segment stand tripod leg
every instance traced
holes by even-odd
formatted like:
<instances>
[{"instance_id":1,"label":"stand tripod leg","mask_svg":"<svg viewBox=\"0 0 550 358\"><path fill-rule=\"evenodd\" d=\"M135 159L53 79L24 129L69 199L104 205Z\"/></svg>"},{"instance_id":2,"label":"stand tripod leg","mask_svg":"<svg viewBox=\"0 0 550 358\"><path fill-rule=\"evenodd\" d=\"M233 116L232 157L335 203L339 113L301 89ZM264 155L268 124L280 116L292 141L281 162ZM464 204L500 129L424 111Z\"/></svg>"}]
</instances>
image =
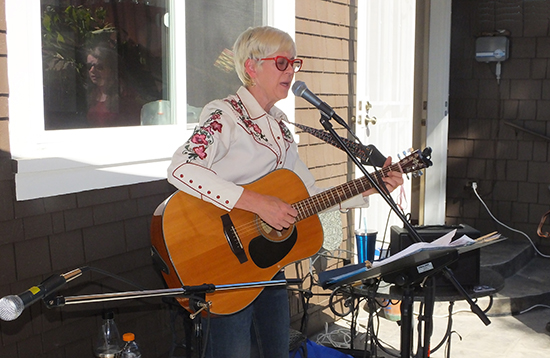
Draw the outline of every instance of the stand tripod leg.
<instances>
[{"instance_id":1,"label":"stand tripod leg","mask_svg":"<svg viewBox=\"0 0 550 358\"><path fill-rule=\"evenodd\" d=\"M400 348L401 352L401 358L410 358L412 349L412 325L413 313L414 291L413 287L407 286L409 287L404 288L401 305L401 344Z\"/></svg>"},{"instance_id":2,"label":"stand tripod leg","mask_svg":"<svg viewBox=\"0 0 550 358\"><path fill-rule=\"evenodd\" d=\"M489 325L491 322L485 313L481 309L472 299L469 295L456 279L451 270L447 267L443 268L443 273L445 276L461 294L466 300L469 304L472 312L476 314L482 321L485 325Z\"/></svg>"},{"instance_id":3,"label":"stand tripod leg","mask_svg":"<svg viewBox=\"0 0 550 358\"><path fill-rule=\"evenodd\" d=\"M430 356L431 342L431 338L433 331L433 316L435 301L435 279L432 275L432 277L427 278L426 282L424 286L424 312L423 316L424 326L424 332L422 352L422 358L427 358Z\"/></svg>"}]
</instances>

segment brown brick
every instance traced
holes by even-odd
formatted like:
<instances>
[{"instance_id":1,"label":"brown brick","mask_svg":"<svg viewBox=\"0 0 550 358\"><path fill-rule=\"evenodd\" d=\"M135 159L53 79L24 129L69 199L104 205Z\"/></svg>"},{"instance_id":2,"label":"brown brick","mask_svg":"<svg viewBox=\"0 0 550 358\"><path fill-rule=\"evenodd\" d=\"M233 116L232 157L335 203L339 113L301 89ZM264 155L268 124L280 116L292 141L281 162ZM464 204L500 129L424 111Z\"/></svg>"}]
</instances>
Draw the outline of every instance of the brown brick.
<instances>
[{"instance_id":1,"label":"brown brick","mask_svg":"<svg viewBox=\"0 0 550 358\"><path fill-rule=\"evenodd\" d=\"M127 187L123 186L124 187L115 187L104 189L81 192L77 194L77 202L79 207L83 207L113 202L125 200L129 198L129 193Z\"/></svg>"},{"instance_id":2,"label":"brown brick","mask_svg":"<svg viewBox=\"0 0 550 358\"><path fill-rule=\"evenodd\" d=\"M514 37L511 45L511 49L510 53L511 57L516 58L532 58L536 57L536 53L537 39L533 37Z\"/></svg>"},{"instance_id":3,"label":"brown brick","mask_svg":"<svg viewBox=\"0 0 550 358\"><path fill-rule=\"evenodd\" d=\"M524 17L524 31L523 36L527 37L544 36L548 35L547 31L549 23L549 19L548 17L550 12L549 5L547 1L524 1L522 5L523 5Z\"/></svg>"},{"instance_id":4,"label":"brown brick","mask_svg":"<svg viewBox=\"0 0 550 358\"><path fill-rule=\"evenodd\" d=\"M536 116L530 117L536 119L540 121L547 121L550 117L550 100L541 100L537 102L537 107ZM541 134L546 134L546 132L545 128L541 128Z\"/></svg>"},{"instance_id":5,"label":"brown brick","mask_svg":"<svg viewBox=\"0 0 550 358\"><path fill-rule=\"evenodd\" d=\"M85 262L82 233L79 229L78 231L66 232L51 236L49 242L52 264L52 269L58 271L62 269L70 269L75 268Z\"/></svg>"},{"instance_id":6,"label":"brown brick","mask_svg":"<svg viewBox=\"0 0 550 358\"><path fill-rule=\"evenodd\" d=\"M513 80L511 83L511 99L540 99L542 90L542 80Z\"/></svg>"},{"instance_id":7,"label":"brown brick","mask_svg":"<svg viewBox=\"0 0 550 358\"><path fill-rule=\"evenodd\" d=\"M542 98L542 99L547 100L549 100L550 98L550 80L543 80Z\"/></svg>"},{"instance_id":8,"label":"brown brick","mask_svg":"<svg viewBox=\"0 0 550 358\"><path fill-rule=\"evenodd\" d=\"M16 279L15 262L15 258L14 249L12 244L0 246L0 286L8 284L14 282Z\"/></svg>"},{"instance_id":9,"label":"brown brick","mask_svg":"<svg viewBox=\"0 0 550 358\"><path fill-rule=\"evenodd\" d=\"M522 58L518 59L512 58L502 63L502 78L509 79L523 79L523 80L531 78L531 69L532 61L529 59L524 59Z\"/></svg>"},{"instance_id":10,"label":"brown brick","mask_svg":"<svg viewBox=\"0 0 550 358\"><path fill-rule=\"evenodd\" d=\"M536 57L539 58L550 58L550 41L548 41L548 34L544 37L538 37L537 40L537 50Z\"/></svg>"},{"instance_id":11,"label":"brown brick","mask_svg":"<svg viewBox=\"0 0 550 358\"><path fill-rule=\"evenodd\" d=\"M124 226L122 222L113 223L104 225L97 225L83 230L84 248L86 261L93 261L114 256L125 252Z\"/></svg>"},{"instance_id":12,"label":"brown brick","mask_svg":"<svg viewBox=\"0 0 550 358\"><path fill-rule=\"evenodd\" d=\"M52 271L50 257L49 245L47 237L43 237L30 240L14 243L15 251L15 258L17 273L17 277L19 280L45 274Z\"/></svg>"},{"instance_id":13,"label":"brown brick","mask_svg":"<svg viewBox=\"0 0 550 358\"><path fill-rule=\"evenodd\" d=\"M519 103L518 110L517 119L527 120L534 119L536 115L537 111L537 101L533 100L520 100Z\"/></svg>"},{"instance_id":14,"label":"brown brick","mask_svg":"<svg viewBox=\"0 0 550 358\"><path fill-rule=\"evenodd\" d=\"M72 210L68 210L64 212L65 224L65 229L68 231L72 231L78 229L89 227L93 225L93 209L88 207L84 207L86 208L81 208Z\"/></svg>"},{"instance_id":15,"label":"brown brick","mask_svg":"<svg viewBox=\"0 0 550 358\"><path fill-rule=\"evenodd\" d=\"M495 183L493 194L494 200L498 201L509 202L517 201L518 195L518 182L499 181Z\"/></svg>"},{"instance_id":16,"label":"brown brick","mask_svg":"<svg viewBox=\"0 0 550 358\"><path fill-rule=\"evenodd\" d=\"M5 4L5 0L0 0L0 30L5 31L6 31L6 21Z\"/></svg>"},{"instance_id":17,"label":"brown brick","mask_svg":"<svg viewBox=\"0 0 550 358\"><path fill-rule=\"evenodd\" d=\"M531 74L530 78L535 79L544 79L547 77L548 69L548 59L544 58L546 59L533 59L531 65Z\"/></svg>"},{"instance_id":18,"label":"brown brick","mask_svg":"<svg viewBox=\"0 0 550 358\"><path fill-rule=\"evenodd\" d=\"M24 240L24 229L22 220L9 220L5 221L0 221L0 245Z\"/></svg>"},{"instance_id":19,"label":"brown brick","mask_svg":"<svg viewBox=\"0 0 550 358\"><path fill-rule=\"evenodd\" d=\"M7 57L0 57L0 94L6 94L9 92L9 88L7 72Z\"/></svg>"},{"instance_id":20,"label":"brown brick","mask_svg":"<svg viewBox=\"0 0 550 358\"><path fill-rule=\"evenodd\" d=\"M9 130L9 123L8 121L0 120L0 156L5 157L7 157L10 152Z\"/></svg>"},{"instance_id":21,"label":"brown brick","mask_svg":"<svg viewBox=\"0 0 550 358\"><path fill-rule=\"evenodd\" d=\"M52 219L50 214L45 214L41 215L33 216L23 218L23 225L25 229L25 239L34 238L38 237L47 236L53 233Z\"/></svg>"}]
</instances>

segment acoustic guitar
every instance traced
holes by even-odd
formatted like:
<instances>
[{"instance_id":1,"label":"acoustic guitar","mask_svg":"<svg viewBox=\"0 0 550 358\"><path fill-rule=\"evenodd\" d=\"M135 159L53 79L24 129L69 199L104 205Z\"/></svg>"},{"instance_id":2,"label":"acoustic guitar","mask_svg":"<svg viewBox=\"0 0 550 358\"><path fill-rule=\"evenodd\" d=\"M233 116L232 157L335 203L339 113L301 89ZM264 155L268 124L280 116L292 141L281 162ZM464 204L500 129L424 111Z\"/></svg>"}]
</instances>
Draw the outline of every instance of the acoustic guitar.
<instances>
[{"instance_id":1,"label":"acoustic guitar","mask_svg":"<svg viewBox=\"0 0 550 358\"><path fill-rule=\"evenodd\" d=\"M313 196L309 195L300 178L292 171L279 169L249 184L244 188L268 195L275 196L292 205L298 212L296 223L289 228L281 231L273 229L253 213L238 209L228 212L202 200L180 191L173 193L156 211L151 224L152 251L162 262L164 279L169 287L178 288L210 284L223 286L272 280L279 270L291 263L310 257L319 251L323 242L323 230L317 214L373 187L368 178L363 177L340 185ZM210 312L217 315L231 314L246 308L261 293L263 287L230 289L206 293L206 300L212 302ZM381 183L381 177L392 171L412 173L430 166L431 149L427 148L422 152L417 150L398 162L373 173L373 177ZM179 298L180 304L187 308L188 300Z\"/></svg>"}]
</instances>

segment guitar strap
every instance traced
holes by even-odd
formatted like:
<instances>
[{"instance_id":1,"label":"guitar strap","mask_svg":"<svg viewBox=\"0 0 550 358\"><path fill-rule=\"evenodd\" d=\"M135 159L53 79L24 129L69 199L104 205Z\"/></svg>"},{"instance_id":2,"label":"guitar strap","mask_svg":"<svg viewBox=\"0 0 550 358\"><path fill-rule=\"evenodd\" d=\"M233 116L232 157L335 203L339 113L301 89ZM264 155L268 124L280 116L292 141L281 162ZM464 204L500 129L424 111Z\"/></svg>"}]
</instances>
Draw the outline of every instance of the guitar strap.
<instances>
[{"instance_id":1,"label":"guitar strap","mask_svg":"<svg viewBox=\"0 0 550 358\"><path fill-rule=\"evenodd\" d=\"M370 159L372 154L375 158L376 162L381 163L377 165L381 167L386 159L376 149L376 153L372 153L374 149L369 146L364 146L357 143L346 138L340 137L343 142L351 149L352 153L361 160L363 164L368 164L375 166ZM289 123L318 138L342 150L343 150L342 146L335 140L331 134L325 131L307 126L302 124L289 122L286 119L285 122ZM402 208L403 206L403 201L407 202L403 186L401 186L400 191L398 206Z\"/></svg>"},{"instance_id":2,"label":"guitar strap","mask_svg":"<svg viewBox=\"0 0 550 358\"><path fill-rule=\"evenodd\" d=\"M310 134L342 150L343 149L339 142L336 141L331 134L325 131L307 126L302 124L285 121L301 129L305 132ZM344 137L340 137L343 142L350 148L353 154L360 159L365 164L370 164L370 157L373 151L373 149L359 144Z\"/></svg>"}]
</instances>

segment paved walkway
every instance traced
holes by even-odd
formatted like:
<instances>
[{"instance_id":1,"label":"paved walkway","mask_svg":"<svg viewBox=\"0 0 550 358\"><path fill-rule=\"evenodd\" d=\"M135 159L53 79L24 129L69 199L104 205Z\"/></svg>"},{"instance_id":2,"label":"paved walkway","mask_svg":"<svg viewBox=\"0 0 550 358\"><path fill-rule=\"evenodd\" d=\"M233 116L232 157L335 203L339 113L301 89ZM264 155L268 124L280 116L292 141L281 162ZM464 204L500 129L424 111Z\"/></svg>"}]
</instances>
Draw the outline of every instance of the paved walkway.
<instances>
[{"instance_id":1,"label":"paved walkway","mask_svg":"<svg viewBox=\"0 0 550 358\"><path fill-rule=\"evenodd\" d=\"M457 303L454 309L452 331L457 332L452 335L450 350L450 357L460 358L465 357L488 358L498 358L550 357L550 333L545 329L550 321L550 308L540 307L531 309L524 313L514 316L488 316L492 323L487 326L474 314L470 312L469 305ZM386 347L392 347L396 349L388 349L399 358L400 336L400 326L394 321L381 317L378 336ZM447 304L438 303L434 317L434 332L432 336L432 347L436 346L444 335L447 327L447 319L446 314ZM349 322L347 317L331 325L327 329L334 342L345 342L344 332L348 332ZM359 317L359 331L364 332L368 313L362 310ZM431 354L431 358L447 358L444 346ZM360 333L355 342L355 349L363 347L364 333ZM326 343L328 335L321 333L310 338L314 342L318 339L323 339ZM378 350L378 357L390 357L390 355ZM484 309L484 303L480 301L479 306ZM412 342L416 348L416 335ZM416 317L413 323L416 331Z\"/></svg>"}]
</instances>

